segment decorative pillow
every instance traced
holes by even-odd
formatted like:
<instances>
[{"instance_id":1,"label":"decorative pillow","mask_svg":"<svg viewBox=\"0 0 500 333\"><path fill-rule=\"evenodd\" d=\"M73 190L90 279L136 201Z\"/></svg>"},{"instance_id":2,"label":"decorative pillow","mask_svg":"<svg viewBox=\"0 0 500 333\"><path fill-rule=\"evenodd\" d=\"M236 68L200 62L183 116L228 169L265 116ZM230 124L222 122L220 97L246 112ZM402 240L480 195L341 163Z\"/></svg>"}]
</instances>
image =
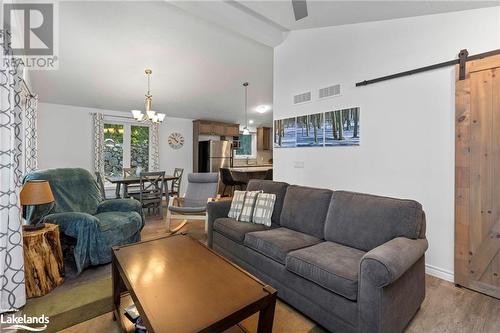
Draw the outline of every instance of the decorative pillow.
<instances>
[{"instance_id":1,"label":"decorative pillow","mask_svg":"<svg viewBox=\"0 0 500 333\"><path fill-rule=\"evenodd\" d=\"M271 219L273 212L276 199L276 195L268 193L259 193L256 199L252 219L253 223L265 225L269 227L271 226Z\"/></svg>"},{"instance_id":2,"label":"decorative pillow","mask_svg":"<svg viewBox=\"0 0 500 333\"><path fill-rule=\"evenodd\" d=\"M233 199L231 205L230 210L228 214L228 217L238 219L240 216L245 198L245 191L234 191Z\"/></svg>"},{"instance_id":3,"label":"decorative pillow","mask_svg":"<svg viewBox=\"0 0 500 333\"><path fill-rule=\"evenodd\" d=\"M236 220L243 222L252 222L252 218L255 205L255 202L257 198L257 195L262 192L260 191L247 191L245 197L242 210L240 215L238 219Z\"/></svg>"}]
</instances>

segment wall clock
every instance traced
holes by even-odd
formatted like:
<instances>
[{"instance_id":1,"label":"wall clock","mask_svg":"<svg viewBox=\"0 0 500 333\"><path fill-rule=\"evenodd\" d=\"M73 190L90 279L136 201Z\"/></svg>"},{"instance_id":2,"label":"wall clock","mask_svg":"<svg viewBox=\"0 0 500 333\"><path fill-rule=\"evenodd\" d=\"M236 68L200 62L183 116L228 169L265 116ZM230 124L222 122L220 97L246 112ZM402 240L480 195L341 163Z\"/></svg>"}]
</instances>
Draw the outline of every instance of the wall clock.
<instances>
[{"instance_id":1,"label":"wall clock","mask_svg":"<svg viewBox=\"0 0 500 333\"><path fill-rule=\"evenodd\" d=\"M183 147L184 143L184 139L183 135L177 132L174 132L170 134L168 138L168 143L172 149L179 149Z\"/></svg>"}]
</instances>

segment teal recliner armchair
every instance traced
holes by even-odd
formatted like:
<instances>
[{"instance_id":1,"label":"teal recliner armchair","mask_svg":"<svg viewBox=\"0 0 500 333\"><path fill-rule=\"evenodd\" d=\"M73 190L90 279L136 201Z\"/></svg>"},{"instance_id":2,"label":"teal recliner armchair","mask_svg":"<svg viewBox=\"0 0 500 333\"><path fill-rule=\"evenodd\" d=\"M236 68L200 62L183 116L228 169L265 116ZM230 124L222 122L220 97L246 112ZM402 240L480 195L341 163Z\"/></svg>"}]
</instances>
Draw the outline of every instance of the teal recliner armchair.
<instances>
[{"instance_id":1,"label":"teal recliner armchair","mask_svg":"<svg viewBox=\"0 0 500 333\"><path fill-rule=\"evenodd\" d=\"M54 204L48 215L43 218L43 222L57 224L64 235L76 238L76 244L74 248L74 255L78 273L82 272L87 266L105 264L111 262L111 247L119 245L123 245L140 241L140 232L144 225L144 215L139 201L132 199L119 199L103 200L96 181L89 171L79 168L61 168L36 171L26 176L24 181L33 180L48 180L55 199ZM27 216L36 216L37 210L27 212ZM47 207L38 207L42 209Z\"/></svg>"}]
</instances>

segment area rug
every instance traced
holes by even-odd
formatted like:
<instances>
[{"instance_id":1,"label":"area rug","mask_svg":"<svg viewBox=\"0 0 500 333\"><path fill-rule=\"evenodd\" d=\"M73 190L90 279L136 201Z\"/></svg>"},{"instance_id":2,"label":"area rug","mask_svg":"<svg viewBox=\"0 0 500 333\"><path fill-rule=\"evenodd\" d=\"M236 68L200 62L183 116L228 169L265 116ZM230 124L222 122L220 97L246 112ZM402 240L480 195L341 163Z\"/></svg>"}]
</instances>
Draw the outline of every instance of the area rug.
<instances>
[{"instance_id":1,"label":"area rug","mask_svg":"<svg viewBox=\"0 0 500 333\"><path fill-rule=\"evenodd\" d=\"M46 332L56 332L62 329L66 328L108 312L112 311L113 307L112 298L112 286L111 277L107 276L99 279L81 284L75 284L73 287L56 290L42 297L29 299L25 307L18 313L21 315L25 314L28 316L39 316L43 314L49 317L50 321Z\"/></svg>"}]
</instances>

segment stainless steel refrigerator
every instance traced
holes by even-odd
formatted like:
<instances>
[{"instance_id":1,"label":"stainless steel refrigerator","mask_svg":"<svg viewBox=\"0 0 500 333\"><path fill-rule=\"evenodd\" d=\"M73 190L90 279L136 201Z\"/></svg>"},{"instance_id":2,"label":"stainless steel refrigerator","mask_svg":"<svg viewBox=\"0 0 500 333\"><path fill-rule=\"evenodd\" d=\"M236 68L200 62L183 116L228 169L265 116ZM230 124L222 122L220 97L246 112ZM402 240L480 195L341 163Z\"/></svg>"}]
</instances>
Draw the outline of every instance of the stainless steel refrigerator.
<instances>
[{"instance_id":1,"label":"stainless steel refrigerator","mask_svg":"<svg viewBox=\"0 0 500 333\"><path fill-rule=\"evenodd\" d=\"M198 164L198 172L214 172L218 173L220 168L227 168L232 167L233 163L233 153L232 142L228 141L220 141L211 140L207 141L200 141L198 153L199 153Z\"/></svg>"}]
</instances>

